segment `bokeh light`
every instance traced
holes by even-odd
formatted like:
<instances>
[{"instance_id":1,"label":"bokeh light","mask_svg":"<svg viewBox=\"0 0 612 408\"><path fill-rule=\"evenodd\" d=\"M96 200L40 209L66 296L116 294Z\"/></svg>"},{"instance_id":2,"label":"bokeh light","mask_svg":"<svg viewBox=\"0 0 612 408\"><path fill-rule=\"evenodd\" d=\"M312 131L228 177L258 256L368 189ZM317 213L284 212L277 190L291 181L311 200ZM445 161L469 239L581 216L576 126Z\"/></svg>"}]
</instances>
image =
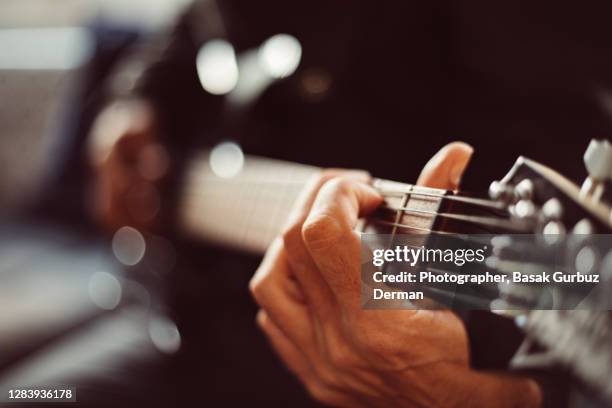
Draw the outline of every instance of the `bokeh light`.
<instances>
[{"instance_id":1,"label":"bokeh light","mask_svg":"<svg viewBox=\"0 0 612 408\"><path fill-rule=\"evenodd\" d=\"M198 53L196 62L197 66L197 71L202 87L211 94L220 95L226 94L233 90L237 83L239 75L235 52L233 46L225 40L216 39L207 42L201 48Z\"/></svg>"},{"instance_id":2,"label":"bokeh light","mask_svg":"<svg viewBox=\"0 0 612 408\"><path fill-rule=\"evenodd\" d=\"M177 326L172 320L162 316L155 316L150 319L149 324L149 335L156 348L162 352L168 354L172 354L179 350L181 343L181 336Z\"/></svg>"},{"instance_id":3,"label":"bokeh light","mask_svg":"<svg viewBox=\"0 0 612 408\"><path fill-rule=\"evenodd\" d=\"M244 155L240 146L232 142L222 142L212 149L209 160L210 166L214 174L220 177L229 178L236 176L242 169L244 165Z\"/></svg>"},{"instance_id":4,"label":"bokeh light","mask_svg":"<svg viewBox=\"0 0 612 408\"><path fill-rule=\"evenodd\" d=\"M297 38L287 34L277 34L268 39L261 47L259 53L260 62L265 71L271 76L275 78L283 78L292 74L297 68L301 60L302 52L302 47Z\"/></svg>"},{"instance_id":5,"label":"bokeh light","mask_svg":"<svg viewBox=\"0 0 612 408\"><path fill-rule=\"evenodd\" d=\"M117 307L121 300L122 292L121 284L116 277L109 273L105 272L95 272L89 280L89 294L90 298L95 305L102 309L111 310Z\"/></svg>"},{"instance_id":6,"label":"bokeh light","mask_svg":"<svg viewBox=\"0 0 612 408\"><path fill-rule=\"evenodd\" d=\"M145 253L146 247L145 239L139 231L134 228L128 226L124 226L117 230L113 236L112 245L112 249L115 256L122 264L129 266L136 265L143 257Z\"/></svg>"}]
</instances>

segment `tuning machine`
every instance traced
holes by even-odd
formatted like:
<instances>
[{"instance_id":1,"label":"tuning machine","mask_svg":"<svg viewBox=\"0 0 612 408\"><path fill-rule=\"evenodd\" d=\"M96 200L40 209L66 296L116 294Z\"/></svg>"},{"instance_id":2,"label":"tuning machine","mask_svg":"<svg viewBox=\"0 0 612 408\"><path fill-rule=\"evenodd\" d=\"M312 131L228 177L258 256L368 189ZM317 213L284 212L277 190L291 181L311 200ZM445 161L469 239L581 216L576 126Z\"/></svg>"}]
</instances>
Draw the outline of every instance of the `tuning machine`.
<instances>
[{"instance_id":1,"label":"tuning machine","mask_svg":"<svg viewBox=\"0 0 612 408\"><path fill-rule=\"evenodd\" d=\"M499 181L493 181L489 187L489 195L491 199L501 202L507 205L512 203L516 201L516 194L514 188L506 183Z\"/></svg>"},{"instance_id":2,"label":"tuning machine","mask_svg":"<svg viewBox=\"0 0 612 408\"><path fill-rule=\"evenodd\" d=\"M500 203L508 210L512 217L528 225L536 226L539 210L533 200L534 196L534 184L530 179L526 178L515 185L502 181L496 181L492 182L489 188L489 194L490 198Z\"/></svg>"},{"instance_id":3,"label":"tuning machine","mask_svg":"<svg viewBox=\"0 0 612 408\"><path fill-rule=\"evenodd\" d=\"M584 218L575 224L572 230L572 234L577 235L589 235L595 233L595 228L592 223L591 221L586 218Z\"/></svg>"},{"instance_id":4,"label":"tuning machine","mask_svg":"<svg viewBox=\"0 0 612 408\"><path fill-rule=\"evenodd\" d=\"M563 207L560 201L556 198L552 198L544 203L540 212L540 222L542 237L545 242L549 244L554 244L563 238L566 234L566 227L562 220L563 214Z\"/></svg>"},{"instance_id":5,"label":"tuning machine","mask_svg":"<svg viewBox=\"0 0 612 408\"><path fill-rule=\"evenodd\" d=\"M536 206L533 201L534 187L533 182L529 179L522 179L514 188L514 192L517 199L510 211L517 217L525 220L534 218L536 214Z\"/></svg>"},{"instance_id":6,"label":"tuning machine","mask_svg":"<svg viewBox=\"0 0 612 408\"><path fill-rule=\"evenodd\" d=\"M589 198L595 201L599 201L604 193L606 182L612 178L612 145L606 140L600 140L592 139L584 155L584 163L589 175L585 180L582 185L580 193L581 197L585 198Z\"/></svg>"}]
</instances>

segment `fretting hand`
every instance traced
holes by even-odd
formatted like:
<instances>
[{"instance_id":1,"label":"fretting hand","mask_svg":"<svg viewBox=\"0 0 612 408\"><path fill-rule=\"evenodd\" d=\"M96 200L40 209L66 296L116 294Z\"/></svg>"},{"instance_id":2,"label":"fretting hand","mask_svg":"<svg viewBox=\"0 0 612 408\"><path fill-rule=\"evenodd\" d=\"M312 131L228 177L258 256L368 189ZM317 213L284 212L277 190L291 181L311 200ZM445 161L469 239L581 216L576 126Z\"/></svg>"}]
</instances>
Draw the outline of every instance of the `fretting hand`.
<instances>
[{"instance_id":1,"label":"fretting hand","mask_svg":"<svg viewBox=\"0 0 612 408\"><path fill-rule=\"evenodd\" d=\"M354 228L358 218L374 210L383 200L369 184L369 177L365 173L332 171L324 174L311 183L296 206L286 231L271 246L251 283L252 293L261 307L257 321L284 362L303 383L314 398L330 405L351 407L364 406L445 407L539 407L541 399L539 387L530 379L475 371L469 367L468 341L465 329L460 319L451 311L405 310L363 310L360 305L360 240ZM455 190L472 151L466 144L454 143L443 148L426 166L419 179L419 184Z\"/></svg>"}]
</instances>

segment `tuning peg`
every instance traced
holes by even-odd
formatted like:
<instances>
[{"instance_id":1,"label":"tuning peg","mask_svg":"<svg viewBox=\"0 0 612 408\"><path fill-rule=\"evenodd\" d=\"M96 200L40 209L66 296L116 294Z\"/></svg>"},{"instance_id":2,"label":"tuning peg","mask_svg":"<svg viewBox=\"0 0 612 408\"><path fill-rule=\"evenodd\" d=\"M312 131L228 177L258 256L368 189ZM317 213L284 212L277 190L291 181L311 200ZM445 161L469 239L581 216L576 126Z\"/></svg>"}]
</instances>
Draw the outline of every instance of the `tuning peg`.
<instances>
[{"instance_id":1,"label":"tuning peg","mask_svg":"<svg viewBox=\"0 0 612 408\"><path fill-rule=\"evenodd\" d=\"M548 220L557 220L557 221L561 219L563 215L563 208L561 202L556 198L551 198L543 205L542 210L542 215Z\"/></svg>"},{"instance_id":2,"label":"tuning peg","mask_svg":"<svg viewBox=\"0 0 612 408\"><path fill-rule=\"evenodd\" d=\"M606 140L598 140L592 139L584 155L584 159L585 165L590 176L598 180L605 180L612 177L612 145Z\"/></svg>"},{"instance_id":3,"label":"tuning peg","mask_svg":"<svg viewBox=\"0 0 612 408\"><path fill-rule=\"evenodd\" d=\"M594 228L592 224L588 219L585 218L575 224L574 229L573 227L572 233L578 235L589 235L594 233ZM611 259L612 261L612 256Z\"/></svg>"},{"instance_id":4,"label":"tuning peg","mask_svg":"<svg viewBox=\"0 0 612 408\"><path fill-rule=\"evenodd\" d=\"M510 203L515 201L516 197L515 192L513 188L507 184L499 181L493 181L489 187L489 194L490 198L494 200L498 200L506 203Z\"/></svg>"},{"instance_id":5,"label":"tuning peg","mask_svg":"<svg viewBox=\"0 0 612 408\"><path fill-rule=\"evenodd\" d=\"M533 196L534 188L533 182L529 179L523 179L522 181L517 184L515 188L515 192L518 197L522 199L531 200Z\"/></svg>"},{"instance_id":6,"label":"tuning peg","mask_svg":"<svg viewBox=\"0 0 612 408\"><path fill-rule=\"evenodd\" d=\"M593 247L588 245L581 248L576 255L574 263L576 270L585 273L592 273L598 266L600 258L599 252Z\"/></svg>"},{"instance_id":7,"label":"tuning peg","mask_svg":"<svg viewBox=\"0 0 612 408\"><path fill-rule=\"evenodd\" d=\"M561 222L553 220L546 223L542 229L542 233L541 237L546 244L552 245L556 243L561 241L564 237L566 233L565 226Z\"/></svg>"},{"instance_id":8,"label":"tuning peg","mask_svg":"<svg viewBox=\"0 0 612 408\"><path fill-rule=\"evenodd\" d=\"M517 217L521 219L528 219L533 217L536 213L536 209L535 205L532 201L525 199L521 199L513 206L511 208L512 213Z\"/></svg>"},{"instance_id":9,"label":"tuning peg","mask_svg":"<svg viewBox=\"0 0 612 408\"><path fill-rule=\"evenodd\" d=\"M589 175L582 185L581 192L581 196L589 196L598 201L603 193L603 188L604 182L612 178L612 145L606 140L598 140L592 139L584 155L584 162Z\"/></svg>"}]
</instances>

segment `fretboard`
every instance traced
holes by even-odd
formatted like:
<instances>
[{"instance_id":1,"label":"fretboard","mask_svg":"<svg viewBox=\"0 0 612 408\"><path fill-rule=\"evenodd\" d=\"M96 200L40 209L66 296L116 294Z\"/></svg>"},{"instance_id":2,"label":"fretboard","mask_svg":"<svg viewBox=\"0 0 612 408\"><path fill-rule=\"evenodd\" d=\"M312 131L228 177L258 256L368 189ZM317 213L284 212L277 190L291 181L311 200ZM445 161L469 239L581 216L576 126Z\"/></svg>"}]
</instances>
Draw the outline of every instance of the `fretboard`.
<instances>
[{"instance_id":1,"label":"fretboard","mask_svg":"<svg viewBox=\"0 0 612 408\"><path fill-rule=\"evenodd\" d=\"M257 157L247 156L240 173L229 178L221 177L212 172L208 159L208 153L204 152L193 161L187 176L180 213L183 229L193 236L214 243L252 252L262 253L278 233L305 183L320 170L316 167Z\"/></svg>"},{"instance_id":2,"label":"fretboard","mask_svg":"<svg viewBox=\"0 0 612 408\"><path fill-rule=\"evenodd\" d=\"M193 161L188 171L180 210L182 229L196 238L217 244L255 253L263 253L283 226L300 192L308 180L321 170L317 167L251 156L246 157L242 170L231 178L221 177L214 173L210 166L207 151L203 153ZM399 211L388 211L377 218L388 232L394 232L394 223L415 231L427 231L431 228L433 216L439 208L441 195L446 191L383 180L376 180L375 185L381 192L392 192L385 195L387 209L403 209Z\"/></svg>"},{"instance_id":3,"label":"fretboard","mask_svg":"<svg viewBox=\"0 0 612 408\"><path fill-rule=\"evenodd\" d=\"M200 157L193 161L187 175L180 210L182 229L194 238L228 248L260 254L264 252L286 223L289 213L307 181L321 171L315 167L250 156L246 157L241 171L231 177L221 177L212 170L207 153L203 153ZM490 232L496 230L509 231L513 224L508 220L494 214L500 210L495 202L452 193L448 191L378 179L374 179L373 185L385 199L377 210L357 225L356 229L363 232L395 235L410 236L409 245L419 247L427 244L428 237L467 232ZM423 290L435 301L444 305L457 304L470 306L487 304L492 300L488 297L459 297L456 293L423 286Z\"/></svg>"}]
</instances>

